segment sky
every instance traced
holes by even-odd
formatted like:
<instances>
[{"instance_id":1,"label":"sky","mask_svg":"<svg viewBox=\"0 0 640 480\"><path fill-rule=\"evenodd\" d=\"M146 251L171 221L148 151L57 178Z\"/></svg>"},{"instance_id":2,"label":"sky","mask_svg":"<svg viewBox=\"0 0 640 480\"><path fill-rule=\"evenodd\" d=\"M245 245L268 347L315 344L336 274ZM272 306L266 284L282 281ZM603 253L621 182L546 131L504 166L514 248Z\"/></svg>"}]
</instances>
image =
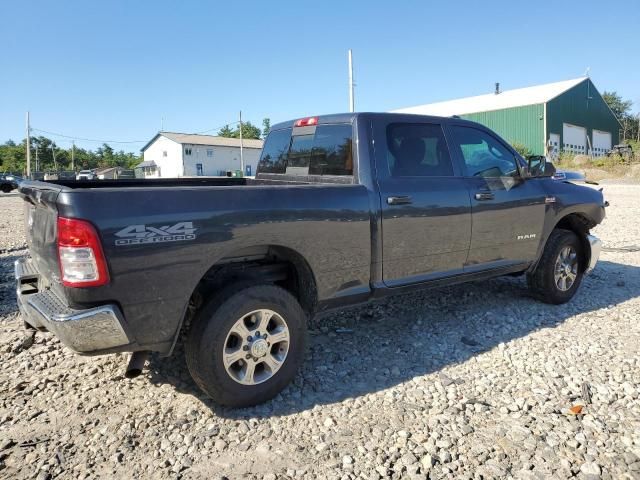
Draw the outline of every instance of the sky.
<instances>
[{"instance_id":1,"label":"sky","mask_svg":"<svg viewBox=\"0 0 640 480\"><path fill-rule=\"evenodd\" d=\"M640 113L640 1L461 1L270 1L73 1L0 0L0 142L25 138L25 111L30 111L33 135L43 134L39 129L76 138L76 145L94 149L102 143L81 139L108 140L114 148L137 152L163 126L166 131L216 133L221 126L237 120L240 109L244 119L260 127L265 116L273 123L305 116L348 111L347 49L353 49L356 111L380 111L492 92L497 81L503 90L581 77L587 70L599 91L613 90L634 103L633 110ZM62 147L68 147L72 139L46 134Z\"/></svg>"}]
</instances>

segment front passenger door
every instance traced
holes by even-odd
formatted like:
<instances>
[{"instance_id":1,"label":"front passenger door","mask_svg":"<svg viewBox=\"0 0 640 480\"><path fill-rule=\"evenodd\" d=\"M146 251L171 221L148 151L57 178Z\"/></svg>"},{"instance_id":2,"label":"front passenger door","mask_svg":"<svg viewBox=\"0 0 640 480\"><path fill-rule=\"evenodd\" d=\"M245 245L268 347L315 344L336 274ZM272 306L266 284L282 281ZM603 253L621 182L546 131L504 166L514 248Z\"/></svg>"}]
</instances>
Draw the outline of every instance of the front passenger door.
<instances>
[{"instance_id":1,"label":"front passenger door","mask_svg":"<svg viewBox=\"0 0 640 480\"><path fill-rule=\"evenodd\" d=\"M472 205L472 227L471 244L468 257L464 268L466 272L504 267L533 261L542 235L545 215L545 194L542 182L537 179L523 179L518 168L518 158L514 151L487 130L470 126L450 125L455 150L465 168L464 174Z\"/></svg>"}]
</instances>

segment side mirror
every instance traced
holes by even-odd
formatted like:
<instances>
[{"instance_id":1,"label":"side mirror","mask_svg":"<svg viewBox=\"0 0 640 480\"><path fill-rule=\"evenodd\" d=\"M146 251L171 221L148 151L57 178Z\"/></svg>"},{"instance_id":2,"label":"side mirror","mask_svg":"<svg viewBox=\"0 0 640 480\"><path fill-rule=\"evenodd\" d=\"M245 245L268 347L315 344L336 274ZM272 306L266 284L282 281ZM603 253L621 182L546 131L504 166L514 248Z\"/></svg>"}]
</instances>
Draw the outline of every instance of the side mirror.
<instances>
[{"instance_id":1,"label":"side mirror","mask_svg":"<svg viewBox=\"0 0 640 480\"><path fill-rule=\"evenodd\" d=\"M535 178L536 177L552 177L555 173L556 169L552 163L547 161L546 157L541 155L532 155L527 158L528 165L528 169L529 177Z\"/></svg>"}]
</instances>

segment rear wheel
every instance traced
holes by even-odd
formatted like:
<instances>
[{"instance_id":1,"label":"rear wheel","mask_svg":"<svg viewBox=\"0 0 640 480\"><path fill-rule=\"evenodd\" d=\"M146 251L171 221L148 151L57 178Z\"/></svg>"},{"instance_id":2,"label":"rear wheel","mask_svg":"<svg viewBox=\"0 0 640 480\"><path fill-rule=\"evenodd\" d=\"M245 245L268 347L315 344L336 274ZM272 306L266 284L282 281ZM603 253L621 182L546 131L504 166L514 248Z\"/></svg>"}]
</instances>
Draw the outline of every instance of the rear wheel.
<instances>
[{"instance_id":1,"label":"rear wheel","mask_svg":"<svg viewBox=\"0 0 640 480\"><path fill-rule=\"evenodd\" d=\"M231 288L211 300L196 316L187 337L185 348L188 368L197 385L218 403L236 407L244 407L261 403L274 397L293 379L303 360L306 338L306 316L295 297L282 288L270 284L237 289Z\"/></svg>"},{"instance_id":2,"label":"rear wheel","mask_svg":"<svg viewBox=\"0 0 640 480\"><path fill-rule=\"evenodd\" d=\"M582 263L582 247L579 239L575 233L567 230L557 229L552 232L548 240L540 260L535 270L527 275L528 286L536 297L545 303L558 304L566 303L574 296L582 280L584 269Z\"/></svg>"}]
</instances>

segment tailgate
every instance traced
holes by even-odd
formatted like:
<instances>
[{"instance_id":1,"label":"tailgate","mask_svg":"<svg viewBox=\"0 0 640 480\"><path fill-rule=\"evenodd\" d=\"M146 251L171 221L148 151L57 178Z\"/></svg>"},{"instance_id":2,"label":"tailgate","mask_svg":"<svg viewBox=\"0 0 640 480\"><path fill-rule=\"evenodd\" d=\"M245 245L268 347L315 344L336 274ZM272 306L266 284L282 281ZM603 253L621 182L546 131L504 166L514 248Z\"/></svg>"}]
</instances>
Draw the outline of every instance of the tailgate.
<instances>
[{"instance_id":1,"label":"tailgate","mask_svg":"<svg viewBox=\"0 0 640 480\"><path fill-rule=\"evenodd\" d=\"M57 230L56 224L58 215L56 201L58 195L64 187L43 182L22 182L19 188L20 193L24 201L24 221L25 233L30 254L45 286L50 285L55 291L62 292L62 287L59 277L59 270L56 238Z\"/></svg>"}]
</instances>

